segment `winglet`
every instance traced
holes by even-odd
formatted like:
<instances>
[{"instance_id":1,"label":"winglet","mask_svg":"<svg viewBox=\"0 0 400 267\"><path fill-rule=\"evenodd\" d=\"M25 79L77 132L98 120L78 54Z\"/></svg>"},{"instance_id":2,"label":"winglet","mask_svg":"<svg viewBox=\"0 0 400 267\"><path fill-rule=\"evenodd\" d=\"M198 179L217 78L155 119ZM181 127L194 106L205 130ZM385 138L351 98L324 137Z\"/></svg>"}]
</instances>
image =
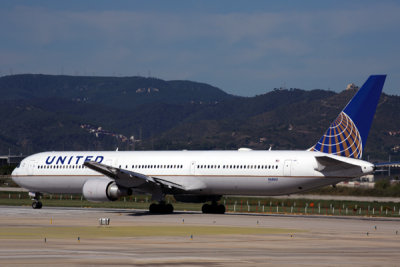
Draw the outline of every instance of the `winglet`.
<instances>
[{"instance_id":1,"label":"winglet","mask_svg":"<svg viewBox=\"0 0 400 267\"><path fill-rule=\"evenodd\" d=\"M361 159L363 150L365 146L373 119L386 77L386 75L371 75L368 79L335 120L330 126L326 132L314 146L309 150L314 151L320 151L325 153L354 158Z\"/></svg>"}]
</instances>

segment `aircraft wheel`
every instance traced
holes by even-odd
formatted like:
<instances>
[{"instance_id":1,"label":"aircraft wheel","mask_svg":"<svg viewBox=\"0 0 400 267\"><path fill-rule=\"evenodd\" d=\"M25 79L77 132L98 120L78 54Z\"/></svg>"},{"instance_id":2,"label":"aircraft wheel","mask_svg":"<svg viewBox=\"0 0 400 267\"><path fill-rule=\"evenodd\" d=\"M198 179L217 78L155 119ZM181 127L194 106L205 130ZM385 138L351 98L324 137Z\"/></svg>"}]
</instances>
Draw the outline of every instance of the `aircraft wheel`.
<instances>
[{"instance_id":1,"label":"aircraft wheel","mask_svg":"<svg viewBox=\"0 0 400 267\"><path fill-rule=\"evenodd\" d=\"M36 201L32 202L32 208L35 209L41 209L42 207L42 203L39 201Z\"/></svg>"},{"instance_id":2,"label":"aircraft wheel","mask_svg":"<svg viewBox=\"0 0 400 267\"><path fill-rule=\"evenodd\" d=\"M152 203L149 208L149 212L152 213L158 213L159 207L160 206L154 203Z\"/></svg>"},{"instance_id":3,"label":"aircraft wheel","mask_svg":"<svg viewBox=\"0 0 400 267\"><path fill-rule=\"evenodd\" d=\"M224 214L226 210L224 205L220 204L221 205L216 205L204 204L202 207L202 212L206 214Z\"/></svg>"},{"instance_id":4,"label":"aircraft wheel","mask_svg":"<svg viewBox=\"0 0 400 267\"><path fill-rule=\"evenodd\" d=\"M224 205L221 204L217 206L216 209L217 212L216 213L220 214L224 214L226 210Z\"/></svg>"},{"instance_id":5,"label":"aircraft wheel","mask_svg":"<svg viewBox=\"0 0 400 267\"><path fill-rule=\"evenodd\" d=\"M204 204L202 207L202 213L208 214L206 213L212 213L210 212L211 210L211 205L207 204Z\"/></svg>"},{"instance_id":6,"label":"aircraft wheel","mask_svg":"<svg viewBox=\"0 0 400 267\"><path fill-rule=\"evenodd\" d=\"M173 209L174 211L173 205L169 204L158 204L152 203L149 208L149 212L155 214L169 214L173 213Z\"/></svg>"},{"instance_id":7,"label":"aircraft wheel","mask_svg":"<svg viewBox=\"0 0 400 267\"><path fill-rule=\"evenodd\" d=\"M165 212L166 213L170 214L173 213L174 210L173 205L169 204L165 205L165 210L164 208Z\"/></svg>"}]
</instances>

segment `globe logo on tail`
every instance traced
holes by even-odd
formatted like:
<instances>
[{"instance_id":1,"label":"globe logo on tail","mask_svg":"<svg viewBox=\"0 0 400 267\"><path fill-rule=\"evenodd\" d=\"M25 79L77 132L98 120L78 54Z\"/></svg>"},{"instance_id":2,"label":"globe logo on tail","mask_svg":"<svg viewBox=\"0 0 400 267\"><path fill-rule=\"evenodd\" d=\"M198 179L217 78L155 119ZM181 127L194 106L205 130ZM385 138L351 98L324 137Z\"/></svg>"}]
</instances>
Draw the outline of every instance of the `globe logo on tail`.
<instances>
[{"instance_id":1,"label":"globe logo on tail","mask_svg":"<svg viewBox=\"0 0 400 267\"><path fill-rule=\"evenodd\" d=\"M351 119L345 112L341 112L334 122L330 126L326 132L321 138L315 146L310 149L312 151L320 151L325 153L348 157L353 158L361 159L362 155L362 140L359 132L353 121Z\"/></svg>"}]
</instances>

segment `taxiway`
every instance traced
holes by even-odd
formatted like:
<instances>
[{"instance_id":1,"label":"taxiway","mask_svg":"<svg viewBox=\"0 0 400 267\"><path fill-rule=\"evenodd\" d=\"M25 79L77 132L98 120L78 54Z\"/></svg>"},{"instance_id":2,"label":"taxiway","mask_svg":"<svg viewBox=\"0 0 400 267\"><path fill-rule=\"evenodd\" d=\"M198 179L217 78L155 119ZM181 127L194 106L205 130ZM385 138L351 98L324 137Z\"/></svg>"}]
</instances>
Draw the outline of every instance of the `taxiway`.
<instances>
[{"instance_id":1,"label":"taxiway","mask_svg":"<svg viewBox=\"0 0 400 267\"><path fill-rule=\"evenodd\" d=\"M254 266L277 265L318 266L397 265L400 260L400 220L396 219L354 217L305 216L287 216L243 214L208 215L189 212L179 212L169 215L151 215L144 211L119 209L55 208L44 207L40 210L34 210L29 207L2 207L0 209L0 265L81 265L124 265L201 266L205 265ZM98 218L110 218L110 226L99 226Z\"/></svg>"}]
</instances>

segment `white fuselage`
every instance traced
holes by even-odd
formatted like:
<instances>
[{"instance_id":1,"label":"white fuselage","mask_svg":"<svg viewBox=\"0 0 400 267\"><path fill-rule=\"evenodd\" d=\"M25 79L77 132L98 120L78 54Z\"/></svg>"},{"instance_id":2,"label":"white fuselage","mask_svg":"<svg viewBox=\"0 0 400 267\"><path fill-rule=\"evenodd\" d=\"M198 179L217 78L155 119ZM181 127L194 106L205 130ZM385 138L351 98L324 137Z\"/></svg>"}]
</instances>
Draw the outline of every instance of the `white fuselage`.
<instances>
[{"instance_id":1,"label":"white fuselage","mask_svg":"<svg viewBox=\"0 0 400 267\"><path fill-rule=\"evenodd\" d=\"M12 177L16 183L32 192L55 193L82 193L82 187L87 180L95 178L100 179L110 179L97 172L83 166L84 161L95 161L110 166L135 172L169 181L183 186L190 192L194 194L221 195L251 195L266 196L290 194L326 185L335 184L341 181L358 177L373 171L373 167L371 163L360 160L334 156L359 167L327 173L320 171L315 157L321 155L327 155L320 152L302 151L168 151L102 152L98 151L86 152L44 152L27 157L21 163L19 167L14 170Z\"/></svg>"}]
</instances>

